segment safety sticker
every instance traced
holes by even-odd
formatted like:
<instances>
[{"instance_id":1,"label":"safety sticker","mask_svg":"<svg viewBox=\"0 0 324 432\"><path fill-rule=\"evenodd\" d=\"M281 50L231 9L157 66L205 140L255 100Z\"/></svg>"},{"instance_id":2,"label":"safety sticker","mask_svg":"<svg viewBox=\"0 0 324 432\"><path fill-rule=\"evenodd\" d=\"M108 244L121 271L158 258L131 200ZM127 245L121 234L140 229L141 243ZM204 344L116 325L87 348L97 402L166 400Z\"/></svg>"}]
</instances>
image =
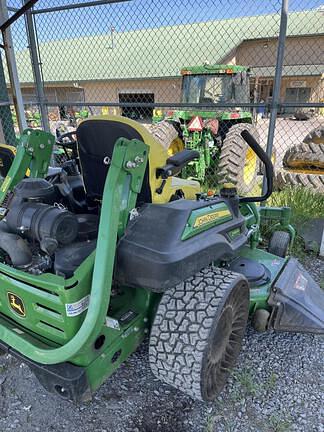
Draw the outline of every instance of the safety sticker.
<instances>
[{"instance_id":1,"label":"safety sticker","mask_svg":"<svg viewBox=\"0 0 324 432\"><path fill-rule=\"evenodd\" d=\"M307 279L300 273L299 273L296 279L295 286L294 284L295 289L302 291L305 291L306 288L308 283Z\"/></svg>"},{"instance_id":2,"label":"safety sticker","mask_svg":"<svg viewBox=\"0 0 324 432\"><path fill-rule=\"evenodd\" d=\"M7 176L6 177L2 184L1 191L5 193L9 187L11 181L11 177Z\"/></svg>"},{"instance_id":3,"label":"safety sticker","mask_svg":"<svg viewBox=\"0 0 324 432\"><path fill-rule=\"evenodd\" d=\"M118 320L107 316L106 319L106 325L109 329L110 328L117 330L120 330L120 325Z\"/></svg>"},{"instance_id":4,"label":"safety sticker","mask_svg":"<svg viewBox=\"0 0 324 432\"><path fill-rule=\"evenodd\" d=\"M65 305L66 309L66 315L69 317L73 317L78 315L85 311L88 308L90 299L90 295L85 296L85 297L74 303L67 304Z\"/></svg>"}]
</instances>

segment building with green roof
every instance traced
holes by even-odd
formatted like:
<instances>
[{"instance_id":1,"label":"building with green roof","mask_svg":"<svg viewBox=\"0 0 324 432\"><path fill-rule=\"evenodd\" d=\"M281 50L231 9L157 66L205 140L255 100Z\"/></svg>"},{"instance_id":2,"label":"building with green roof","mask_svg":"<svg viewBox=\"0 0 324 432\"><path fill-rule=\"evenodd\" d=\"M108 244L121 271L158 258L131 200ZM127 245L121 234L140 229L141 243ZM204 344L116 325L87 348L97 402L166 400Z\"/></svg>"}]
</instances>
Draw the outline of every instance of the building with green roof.
<instances>
[{"instance_id":1,"label":"building with green roof","mask_svg":"<svg viewBox=\"0 0 324 432\"><path fill-rule=\"evenodd\" d=\"M39 47L47 98L51 103L66 104L76 102L93 103L138 102L171 103L180 101L181 83L180 71L183 67L209 63L229 63L252 67L259 92L259 98L265 101L272 97L272 90L275 67L280 14L272 14L219 20L122 32L112 29L106 34L67 39L60 39L41 43ZM295 101L318 101L323 99L323 75L324 17L316 10L311 11L293 12L289 15L281 94L282 100ZM33 78L28 48L16 52L16 58L25 101L32 103L36 101L32 86Z\"/></svg>"}]
</instances>

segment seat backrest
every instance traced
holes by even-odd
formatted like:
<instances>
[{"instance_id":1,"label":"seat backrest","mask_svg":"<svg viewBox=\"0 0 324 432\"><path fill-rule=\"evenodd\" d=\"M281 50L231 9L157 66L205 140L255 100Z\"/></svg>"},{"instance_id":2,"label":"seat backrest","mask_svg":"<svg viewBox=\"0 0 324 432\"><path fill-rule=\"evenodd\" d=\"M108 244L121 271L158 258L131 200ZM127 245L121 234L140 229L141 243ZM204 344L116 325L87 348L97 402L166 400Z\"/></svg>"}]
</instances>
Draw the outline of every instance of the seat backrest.
<instances>
[{"instance_id":1,"label":"seat backrest","mask_svg":"<svg viewBox=\"0 0 324 432\"><path fill-rule=\"evenodd\" d=\"M88 197L92 199L101 199L103 193L105 182L109 167L109 162L111 159L116 141L120 138L144 140L140 133L136 129L130 125L120 121L98 117L98 118L89 119L81 123L77 129L77 136L78 150L82 172L85 187ZM142 201L150 202L150 189L149 184L148 175L146 172L141 193L142 197Z\"/></svg>"},{"instance_id":2,"label":"seat backrest","mask_svg":"<svg viewBox=\"0 0 324 432\"><path fill-rule=\"evenodd\" d=\"M138 139L150 147L149 160L145 175L141 192L138 197L137 205L150 202L157 203L164 203L169 202L178 189L182 189L187 199L195 199L195 195L200 191L199 183L173 177L168 178L162 193L157 191L161 184L161 178L157 178L156 173L157 168L164 166L168 158L168 147L163 144L163 129L160 134L155 133L155 137L144 125L128 118L119 116L101 115L103 116L95 116L83 121L77 128L77 141L79 157L85 186L88 197L94 199L101 199L109 166L107 163L112 157L115 143L119 138L134 139Z\"/></svg>"},{"instance_id":3,"label":"seat backrest","mask_svg":"<svg viewBox=\"0 0 324 432\"><path fill-rule=\"evenodd\" d=\"M16 148L12 146L4 144L0 144L0 176L4 178L7 174L14 159L16 154Z\"/></svg>"}]
</instances>

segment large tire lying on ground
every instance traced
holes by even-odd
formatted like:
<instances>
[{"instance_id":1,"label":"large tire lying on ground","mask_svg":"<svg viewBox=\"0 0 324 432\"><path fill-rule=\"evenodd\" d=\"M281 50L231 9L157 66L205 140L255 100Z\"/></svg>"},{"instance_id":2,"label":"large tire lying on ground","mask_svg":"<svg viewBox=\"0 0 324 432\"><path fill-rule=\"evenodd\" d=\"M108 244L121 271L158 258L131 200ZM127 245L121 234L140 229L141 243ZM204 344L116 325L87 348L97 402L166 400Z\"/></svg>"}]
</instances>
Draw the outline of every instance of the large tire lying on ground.
<instances>
[{"instance_id":1,"label":"large tire lying on ground","mask_svg":"<svg viewBox=\"0 0 324 432\"><path fill-rule=\"evenodd\" d=\"M315 174L303 173L285 170L281 168L276 174L275 185L277 189L281 190L288 186L298 187L305 187L311 189L315 192L324 193L324 175L319 174L319 175Z\"/></svg>"},{"instance_id":2,"label":"large tire lying on ground","mask_svg":"<svg viewBox=\"0 0 324 432\"><path fill-rule=\"evenodd\" d=\"M317 144L324 144L324 126L320 126L320 127L314 129L309 133L306 136L303 141L305 143L312 143L310 142Z\"/></svg>"},{"instance_id":3,"label":"large tire lying on ground","mask_svg":"<svg viewBox=\"0 0 324 432\"><path fill-rule=\"evenodd\" d=\"M166 121L162 121L155 124L143 124L149 131L154 138L168 151L168 155L171 156L176 153L184 150L184 144L180 137L179 139L178 133L176 129L170 122Z\"/></svg>"},{"instance_id":4,"label":"large tire lying on ground","mask_svg":"<svg viewBox=\"0 0 324 432\"><path fill-rule=\"evenodd\" d=\"M211 267L201 271L189 279L164 293L156 313L150 336L149 359L151 368L155 376L164 382L180 390L195 399L204 400L213 400L220 393L233 366L238 356L248 317L249 307L249 289L247 281L242 275L215 267Z\"/></svg>"},{"instance_id":5,"label":"large tire lying on ground","mask_svg":"<svg viewBox=\"0 0 324 432\"><path fill-rule=\"evenodd\" d=\"M307 170L317 169L322 170L324 175L324 144L318 144L311 142L309 143L304 143L297 145L295 145L288 149L285 154L283 160L283 166L286 167L296 169L309 169Z\"/></svg>"},{"instance_id":6,"label":"large tire lying on ground","mask_svg":"<svg viewBox=\"0 0 324 432\"><path fill-rule=\"evenodd\" d=\"M219 183L222 184L228 182L232 183L237 187L239 194L246 194L252 191L256 181L258 166L257 157L254 152L250 149L245 141L241 136L241 132L246 129L253 135L255 139L259 142L259 135L255 127L250 124L236 124L231 127L226 135L222 145L217 175Z\"/></svg>"}]
</instances>

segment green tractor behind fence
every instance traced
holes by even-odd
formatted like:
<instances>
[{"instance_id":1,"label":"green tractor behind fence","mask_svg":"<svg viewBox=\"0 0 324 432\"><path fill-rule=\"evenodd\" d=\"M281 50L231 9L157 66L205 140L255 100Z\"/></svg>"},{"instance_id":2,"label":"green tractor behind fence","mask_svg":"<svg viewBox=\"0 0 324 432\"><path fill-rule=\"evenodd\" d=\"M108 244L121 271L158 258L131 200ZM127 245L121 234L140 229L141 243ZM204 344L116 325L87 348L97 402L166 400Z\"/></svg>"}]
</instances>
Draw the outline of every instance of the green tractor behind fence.
<instances>
[{"instance_id":1,"label":"green tractor behind fence","mask_svg":"<svg viewBox=\"0 0 324 432\"><path fill-rule=\"evenodd\" d=\"M221 105L228 103L235 104L250 103L250 87L249 78L251 74L249 67L234 65L206 65L182 68L182 103L201 104L202 110L181 110L164 112L160 109L155 109L153 113L153 124L162 128L166 127L165 122L171 123L175 128L179 137L170 144L170 154L184 149L199 150L200 158L186 167L185 176L194 178L213 187L219 183L230 182L238 186L241 193L250 193L254 186L257 173L257 159L241 137L242 130L246 129L259 141L258 133L253 125L252 111L234 107L226 110Z\"/></svg>"}]
</instances>

